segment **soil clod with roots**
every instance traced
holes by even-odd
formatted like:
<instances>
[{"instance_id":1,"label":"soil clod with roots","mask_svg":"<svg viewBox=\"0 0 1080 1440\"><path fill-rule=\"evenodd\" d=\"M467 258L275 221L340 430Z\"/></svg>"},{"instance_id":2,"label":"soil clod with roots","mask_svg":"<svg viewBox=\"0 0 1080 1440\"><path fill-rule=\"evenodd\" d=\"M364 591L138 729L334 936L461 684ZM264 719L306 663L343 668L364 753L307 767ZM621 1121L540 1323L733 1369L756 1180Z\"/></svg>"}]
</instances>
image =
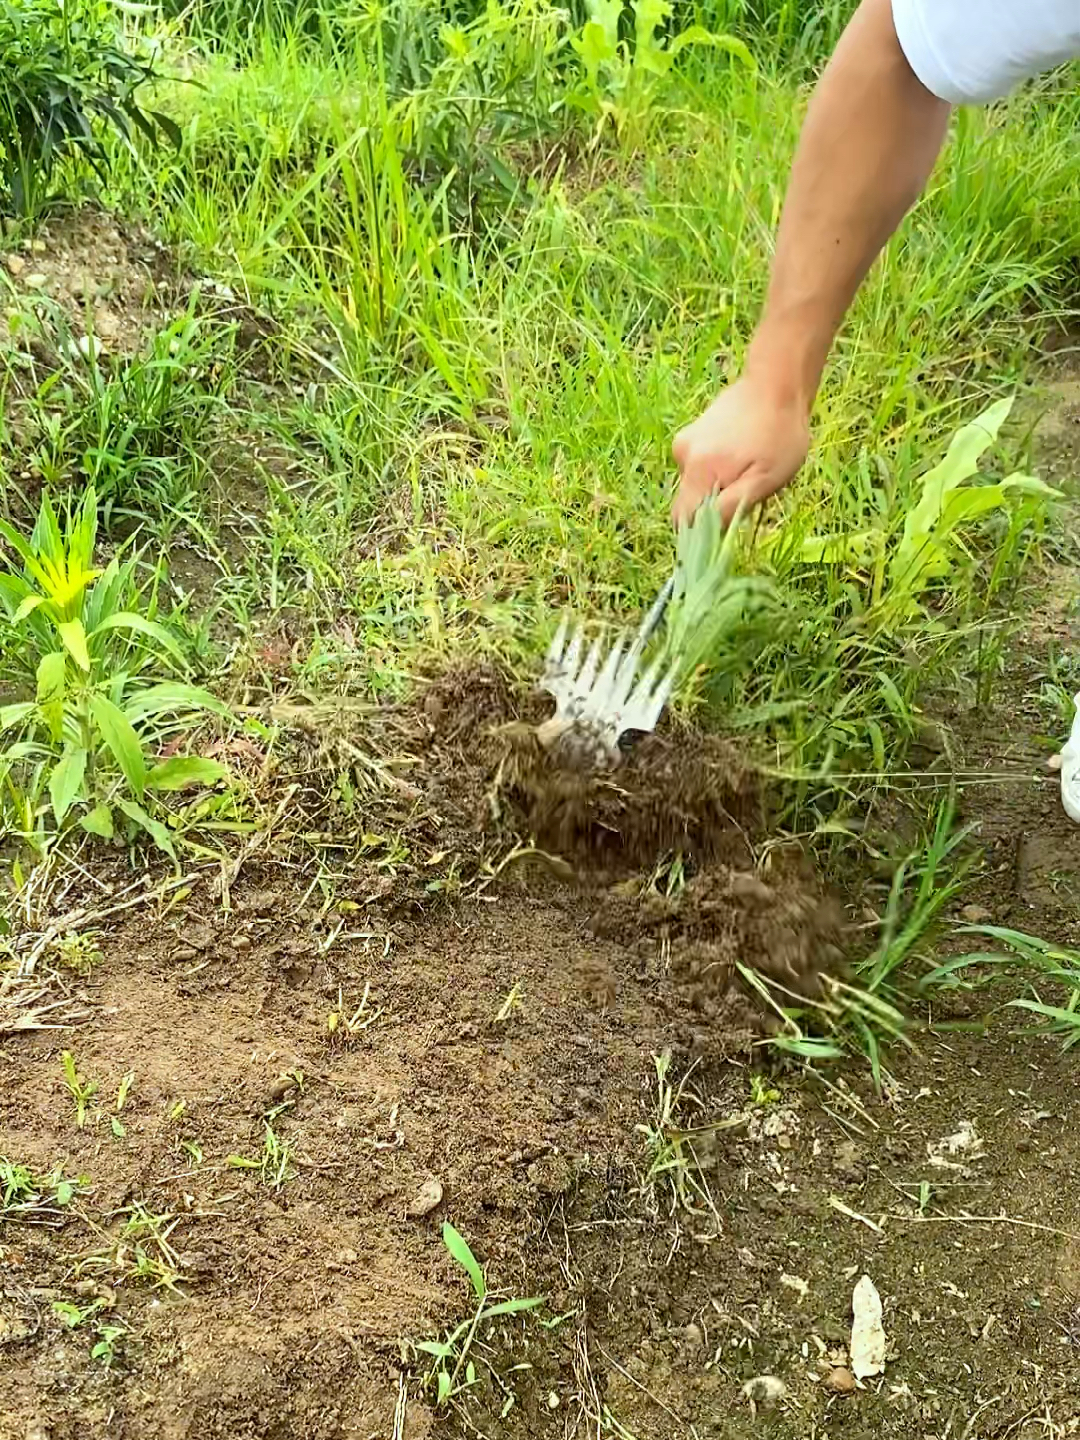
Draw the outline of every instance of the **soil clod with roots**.
<instances>
[{"instance_id":1,"label":"soil clod with roots","mask_svg":"<svg viewBox=\"0 0 1080 1440\"><path fill-rule=\"evenodd\" d=\"M825 893L804 853L769 836L767 809L759 780L725 739L671 726L628 747L617 770L593 772L561 764L559 749L543 743L541 708L515 705L509 689L488 674L471 684L467 676L453 676L430 691L426 708L445 781L491 834L507 837L558 860L580 890L595 932L635 953L662 951L668 970L701 1014L719 1024L750 1008L757 1013L757 1029L770 1029L774 1019L744 972L757 972L779 1004L822 997L827 978L843 971L844 919L841 906ZM561 871L548 863L548 876Z\"/></svg>"}]
</instances>

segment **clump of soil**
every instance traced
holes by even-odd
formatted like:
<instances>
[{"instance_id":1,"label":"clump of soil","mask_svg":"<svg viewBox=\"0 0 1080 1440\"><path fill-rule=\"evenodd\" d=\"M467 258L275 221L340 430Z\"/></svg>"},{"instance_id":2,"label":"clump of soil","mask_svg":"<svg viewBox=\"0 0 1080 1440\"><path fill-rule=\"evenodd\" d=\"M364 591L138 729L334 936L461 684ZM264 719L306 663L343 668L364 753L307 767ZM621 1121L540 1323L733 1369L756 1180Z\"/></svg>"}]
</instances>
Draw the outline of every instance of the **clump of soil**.
<instances>
[{"instance_id":1,"label":"clump of soil","mask_svg":"<svg viewBox=\"0 0 1080 1440\"><path fill-rule=\"evenodd\" d=\"M732 994L743 986L739 964L755 971L785 994L816 998L825 990L825 974L837 975L843 965L844 916L839 904L818 892L794 867L779 867L772 884L751 873L716 864L703 869L676 894L616 889L607 897L591 921L595 933L633 945L655 945L658 940L669 947L672 976L689 991L694 1006L713 1021L729 1013Z\"/></svg>"},{"instance_id":2,"label":"clump of soil","mask_svg":"<svg viewBox=\"0 0 1080 1440\"><path fill-rule=\"evenodd\" d=\"M739 965L755 971L789 995L816 998L822 994L827 974L837 975L843 964L844 920L841 906L825 894L805 856L792 847L760 846L767 835L767 809L759 779L726 740L670 725L630 746L615 769L588 772L560 762L559 748L547 749L537 736L542 704L530 698L517 703L499 677L484 673L473 681L458 673L431 690L424 708L444 754L442 765L489 833L515 836L558 860L592 911L594 932L634 948L664 946L673 976L687 989L696 1008L714 1021L746 1010L747 990ZM771 1019L758 1014L758 1029Z\"/></svg>"}]
</instances>

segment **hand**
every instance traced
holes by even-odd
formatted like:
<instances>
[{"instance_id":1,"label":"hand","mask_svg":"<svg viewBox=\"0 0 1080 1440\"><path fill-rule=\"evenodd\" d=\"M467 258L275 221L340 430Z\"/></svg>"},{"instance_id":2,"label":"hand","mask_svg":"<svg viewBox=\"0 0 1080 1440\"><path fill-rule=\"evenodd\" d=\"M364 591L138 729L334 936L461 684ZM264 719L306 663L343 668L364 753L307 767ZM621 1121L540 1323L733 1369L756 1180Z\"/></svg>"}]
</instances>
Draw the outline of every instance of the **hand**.
<instances>
[{"instance_id":1,"label":"hand","mask_svg":"<svg viewBox=\"0 0 1080 1440\"><path fill-rule=\"evenodd\" d=\"M728 524L741 505L749 507L778 492L792 480L806 459L810 438L807 408L793 399L779 397L775 390L746 374L717 397L700 418L679 432L673 444L673 455L681 473L680 486L672 511L676 525L688 522L706 497L718 492L723 520Z\"/></svg>"}]
</instances>

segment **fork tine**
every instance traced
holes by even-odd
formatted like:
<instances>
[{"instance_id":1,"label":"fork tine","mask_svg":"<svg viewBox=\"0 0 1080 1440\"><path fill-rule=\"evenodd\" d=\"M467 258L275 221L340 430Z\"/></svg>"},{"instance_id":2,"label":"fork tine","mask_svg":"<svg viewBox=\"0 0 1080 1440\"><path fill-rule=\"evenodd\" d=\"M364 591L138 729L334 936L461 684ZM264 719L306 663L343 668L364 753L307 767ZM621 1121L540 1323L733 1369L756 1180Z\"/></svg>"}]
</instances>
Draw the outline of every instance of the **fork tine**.
<instances>
[{"instance_id":1,"label":"fork tine","mask_svg":"<svg viewBox=\"0 0 1080 1440\"><path fill-rule=\"evenodd\" d=\"M625 706L636 678L640 653L634 641L622 657L612 684L612 702L619 709Z\"/></svg>"},{"instance_id":2,"label":"fork tine","mask_svg":"<svg viewBox=\"0 0 1080 1440\"><path fill-rule=\"evenodd\" d=\"M675 686L679 668L679 662L677 658L671 664L652 697L647 714L649 718L648 729L653 729Z\"/></svg>"},{"instance_id":3,"label":"fork tine","mask_svg":"<svg viewBox=\"0 0 1080 1440\"><path fill-rule=\"evenodd\" d=\"M563 659L563 652L569 628L569 616L563 615L557 631L546 654L546 668L553 669L559 667Z\"/></svg>"},{"instance_id":4,"label":"fork tine","mask_svg":"<svg viewBox=\"0 0 1080 1440\"><path fill-rule=\"evenodd\" d=\"M602 647L601 637L597 636L590 648L580 672L577 677L576 688L583 694L591 692L599 663Z\"/></svg>"},{"instance_id":5,"label":"fork tine","mask_svg":"<svg viewBox=\"0 0 1080 1440\"><path fill-rule=\"evenodd\" d=\"M626 634L620 634L616 639L593 687L599 700L607 710L617 708L614 686L626 641Z\"/></svg>"},{"instance_id":6,"label":"fork tine","mask_svg":"<svg viewBox=\"0 0 1080 1440\"><path fill-rule=\"evenodd\" d=\"M658 656L641 676L628 696L622 709L622 722L626 728L645 731L653 727L645 721L650 711L653 688L660 670L660 660Z\"/></svg>"},{"instance_id":7,"label":"fork tine","mask_svg":"<svg viewBox=\"0 0 1080 1440\"><path fill-rule=\"evenodd\" d=\"M582 622L577 626L572 635L564 657L564 672L572 681L577 673L579 660L584 634L584 626Z\"/></svg>"},{"instance_id":8,"label":"fork tine","mask_svg":"<svg viewBox=\"0 0 1080 1440\"><path fill-rule=\"evenodd\" d=\"M641 624L636 635L633 647L639 655L653 634L661 621L672 594L674 586L674 576L671 576L666 582Z\"/></svg>"}]
</instances>

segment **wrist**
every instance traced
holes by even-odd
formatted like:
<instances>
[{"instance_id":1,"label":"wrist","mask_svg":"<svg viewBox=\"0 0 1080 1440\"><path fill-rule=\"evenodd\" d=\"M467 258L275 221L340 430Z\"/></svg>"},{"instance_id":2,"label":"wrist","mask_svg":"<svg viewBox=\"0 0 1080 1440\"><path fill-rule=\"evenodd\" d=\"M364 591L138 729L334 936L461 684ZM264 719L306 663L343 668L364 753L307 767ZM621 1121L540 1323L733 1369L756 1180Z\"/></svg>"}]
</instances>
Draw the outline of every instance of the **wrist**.
<instances>
[{"instance_id":1,"label":"wrist","mask_svg":"<svg viewBox=\"0 0 1080 1440\"><path fill-rule=\"evenodd\" d=\"M798 411L805 419L809 419L820 383L829 346L816 336L812 323L801 317L776 317L766 313L752 339L746 354L743 373L758 390L767 394L773 404Z\"/></svg>"}]
</instances>

